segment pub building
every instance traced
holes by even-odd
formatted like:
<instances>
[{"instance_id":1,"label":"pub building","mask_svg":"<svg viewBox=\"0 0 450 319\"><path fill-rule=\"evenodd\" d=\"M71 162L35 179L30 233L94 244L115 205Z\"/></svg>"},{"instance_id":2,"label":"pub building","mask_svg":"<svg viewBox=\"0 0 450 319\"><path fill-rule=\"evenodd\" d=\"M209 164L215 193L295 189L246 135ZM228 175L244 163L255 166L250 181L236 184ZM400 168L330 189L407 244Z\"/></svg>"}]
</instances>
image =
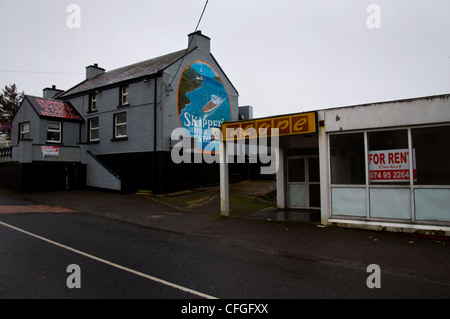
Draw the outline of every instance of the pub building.
<instances>
[{"instance_id":1,"label":"pub building","mask_svg":"<svg viewBox=\"0 0 450 319\"><path fill-rule=\"evenodd\" d=\"M86 79L66 91L53 87L44 89L43 97L25 96L12 122L11 144L8 154L12 153L11 159L0 161L0 186L20 192L51 190L74 189L86 186L118 192L134 192L138 190L150 190L161 193L219 182L218 164L210 165L203 163L184 163L176 164L171 161L171 150L176 142L171 137L172 130L182 127L186 137L200 142L193 146L191 152L202 151L211 138L211 126L218 126L225 121L235 121L251 114L251 107L239 107L237 91L211 52L210 38L198 31L188 35L186 48L161 56L108 71L96 63L86 67Z\"/></svg>"},{"instance_id":2,"label":"pub building","mask_svg":"<svg viewBox=\"0 0 450 319\"><path fill-rule=\"evenodd\" d=\"M279 128L279 141L272 151L277 153L278 169L276 173L277 207L282 211L288 210L292 214L308 214L321 224L373 229L450 235L450 94L325 109L307 113L293 114L222 124L222 150L227 148L227 139L238 139L226 135L227 128L255 128L258 133L260 128ZM224 160L221 164L221 215L229 215L228 180L227 176L228 163ZM295 124L304 119L301 126Z\"/></svg>"}]
</instances>

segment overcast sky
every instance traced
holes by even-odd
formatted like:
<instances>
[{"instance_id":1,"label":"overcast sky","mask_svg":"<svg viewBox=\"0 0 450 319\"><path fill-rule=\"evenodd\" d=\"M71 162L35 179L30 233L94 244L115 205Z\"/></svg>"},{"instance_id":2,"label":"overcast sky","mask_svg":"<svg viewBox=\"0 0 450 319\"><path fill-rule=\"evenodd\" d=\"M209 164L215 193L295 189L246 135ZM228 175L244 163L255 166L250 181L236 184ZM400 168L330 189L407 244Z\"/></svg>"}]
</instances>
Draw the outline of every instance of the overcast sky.
<instances>
[{"instance_id":1,"label":"overcast sky","mask_svg":"<svg viewBox=\"0 0 450 319\"><path fill-rule=\"evenodd\" d=\"M255 117L267 116L366 103L450 93L450 0L444 0L276 0L210 0L199 27L203 34L211 38L212 53L239 93L239 105L253 105ZM107 0L0 0L0 87L14 83L27 94L41 96L43 88L53 85L66 90L85 79L85 66L97 63L107 71L186 48L188 43L187 34L194 31L206 0L131 0L127 1ZM80 28L68 28L67 19L73 12L66 12L69 4L76 4L80 9Z\"/></svg>"}]
</instances>

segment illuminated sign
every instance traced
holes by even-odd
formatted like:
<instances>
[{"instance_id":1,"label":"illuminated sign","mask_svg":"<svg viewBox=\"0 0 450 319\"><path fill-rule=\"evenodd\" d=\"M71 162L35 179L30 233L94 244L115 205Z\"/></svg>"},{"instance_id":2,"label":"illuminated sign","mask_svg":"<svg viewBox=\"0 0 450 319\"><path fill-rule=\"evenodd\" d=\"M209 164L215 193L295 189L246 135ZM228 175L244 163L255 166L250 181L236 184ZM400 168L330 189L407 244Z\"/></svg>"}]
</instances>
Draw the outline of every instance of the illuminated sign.
<instances>
[{"instance_id":1,"label":"illuminated sign","mask_svg":"<svg viewBox=\"0 0 450 319\"><path fill-rule=\"evenodd\" d=\"M267 118L238 122L226 123L222 124L222 133L225 140L235 140L259 137L269 137L276 134L272 134L272 128L278 128L278 136L305 134L315 133L317 131L316 118L316 112L311 112L309 113L305 113Z\"/></svg>"}]
</instances>

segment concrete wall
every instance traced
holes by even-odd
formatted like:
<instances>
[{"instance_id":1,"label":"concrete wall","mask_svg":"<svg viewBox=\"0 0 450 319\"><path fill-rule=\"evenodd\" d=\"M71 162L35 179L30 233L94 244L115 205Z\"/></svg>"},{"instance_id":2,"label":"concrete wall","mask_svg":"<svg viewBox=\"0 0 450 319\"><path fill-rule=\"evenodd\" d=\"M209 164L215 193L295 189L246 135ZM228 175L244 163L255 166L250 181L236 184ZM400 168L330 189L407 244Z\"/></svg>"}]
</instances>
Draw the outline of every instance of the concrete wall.
<instances>
[{"instance_id":1,"label":"concrete wall","mask_svg":"<svg viewBox=\"0 0 450 319\"><path fill-rule=\"evenodd\" d=\"M440 96L406 100L402 100L383 103L377 103L340 108L329 109L325 110L325 126L327 132L331 132L345 130L372 129L413 125L440 123L450 120L450 95L440 95Z\"/></svg>"},{"instance_id":2,"label":"concrete wall","mask_svg":"<svg viewBox=\"0 0 450 319\"><path fill-rule=\"evenodd\" d=\"M87 171L87 175L86 184L88 186L106 189L118 191L122 190L121 189L121 180L112 172L105 167L92 153L88 152L86 156Z\"/></svg>"}]
</instances>

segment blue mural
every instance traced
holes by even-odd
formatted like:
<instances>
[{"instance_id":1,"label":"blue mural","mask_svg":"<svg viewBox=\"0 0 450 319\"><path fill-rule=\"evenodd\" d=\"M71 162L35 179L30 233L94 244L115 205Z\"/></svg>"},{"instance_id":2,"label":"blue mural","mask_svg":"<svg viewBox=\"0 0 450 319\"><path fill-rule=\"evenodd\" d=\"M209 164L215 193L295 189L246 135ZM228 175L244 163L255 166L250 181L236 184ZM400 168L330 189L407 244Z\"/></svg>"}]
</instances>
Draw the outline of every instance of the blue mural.
<instances>
[{"instance_id":1,"label":"blue mural","mask_svg":"<svg viewBox=\"0 0 450 319\"><path fill-rule=\"evenodd\" d=\"M228 93L221 79L213 68L205 62L201 61L196 61L184 69L181 75L178 91L178 115L181 127L184 128L185 134L189 137L194 137L197 141L197 149L203 152L213 152L219 150L219 142L212 138L211 127L219 127L225 121L231 121L232 117L232 112L230 100Z\"/></svg>"}]
</instances>

